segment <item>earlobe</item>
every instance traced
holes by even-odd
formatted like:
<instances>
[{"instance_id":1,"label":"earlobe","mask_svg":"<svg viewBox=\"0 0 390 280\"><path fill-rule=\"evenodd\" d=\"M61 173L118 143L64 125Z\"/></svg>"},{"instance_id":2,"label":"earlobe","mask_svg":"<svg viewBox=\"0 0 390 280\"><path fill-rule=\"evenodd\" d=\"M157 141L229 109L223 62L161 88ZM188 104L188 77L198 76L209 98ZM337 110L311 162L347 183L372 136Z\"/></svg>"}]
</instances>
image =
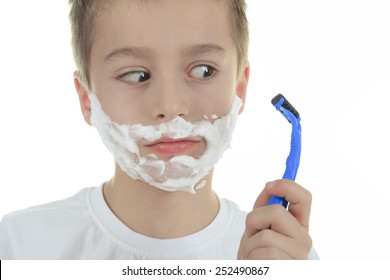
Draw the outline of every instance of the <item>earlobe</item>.
<instances>
[{"instance_id":1,"label":"earlobe","mask_svg":"<svg viewBox=\"0 0 390 280\"><path fill-rule=\"evenodd\" d=\"M91 125L90 119L91 111L90 101L89 96L88 97L89 92L87 88L84 84L81 79L78 71L75 71L73 76L74 80L74 84L79 98L80 106L81 111L86 122L90 125Z\"/></svg>"},{"instance_id":2,"label":"earlobe","mask_svg":"<svg viewBox=\"0 0 390 280\"><path fill-rule=\"evenodd\" d=\"M246 93L249 80L250 72L250 68L249 64L247 65L246 65L242 71L242 72L236 87L236 93L241 99L243 103L243 104L239 112L240 113L244 110L246 98Z\"/></svg>"}]
</instances>

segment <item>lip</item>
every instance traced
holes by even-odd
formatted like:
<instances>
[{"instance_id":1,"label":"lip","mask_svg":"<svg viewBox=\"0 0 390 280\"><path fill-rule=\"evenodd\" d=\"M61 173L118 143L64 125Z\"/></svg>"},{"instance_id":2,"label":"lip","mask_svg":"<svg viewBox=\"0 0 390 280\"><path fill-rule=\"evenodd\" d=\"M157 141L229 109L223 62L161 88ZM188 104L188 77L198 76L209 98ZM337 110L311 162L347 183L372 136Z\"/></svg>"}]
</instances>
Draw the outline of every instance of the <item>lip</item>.
<instances>
[{"instance_id":1,"label":"lip","mask_svg":"<svg viewBox=\"0 0 390 280\"><path fill-rule=\"evenodd\" d=\"M159 154L168 155L172 155L183 154L187 152L196 145L199 141L195 139L188 138L180 139L173 139L164 137L156 141L146 145L144 146L150 149L154 152Z\"/></svg>"}]
</instances>

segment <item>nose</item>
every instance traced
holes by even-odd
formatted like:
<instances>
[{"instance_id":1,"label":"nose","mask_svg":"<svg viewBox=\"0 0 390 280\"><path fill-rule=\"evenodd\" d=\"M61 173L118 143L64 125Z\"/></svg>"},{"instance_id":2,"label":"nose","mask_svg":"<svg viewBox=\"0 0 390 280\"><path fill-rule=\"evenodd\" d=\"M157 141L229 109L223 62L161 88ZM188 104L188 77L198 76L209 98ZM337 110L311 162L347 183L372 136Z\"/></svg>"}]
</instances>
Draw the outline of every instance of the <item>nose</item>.
<instances>
[{"instance_id":1,"label":"nose","mask_svg":"<svg viewBox=\"0 0 390 280\"><path fill-rule=\"evenodd\" d=\"M178 116L185 118L187 117L189 113L188 100L185 94L185 89L179 85L181 83L176 83L171 80L170 83L165 83L160 85L156 92L155 97L155 101L153 107L152 113L154 118L160 122L164 122L173 119Z\"/></svg>"}]
</instances>

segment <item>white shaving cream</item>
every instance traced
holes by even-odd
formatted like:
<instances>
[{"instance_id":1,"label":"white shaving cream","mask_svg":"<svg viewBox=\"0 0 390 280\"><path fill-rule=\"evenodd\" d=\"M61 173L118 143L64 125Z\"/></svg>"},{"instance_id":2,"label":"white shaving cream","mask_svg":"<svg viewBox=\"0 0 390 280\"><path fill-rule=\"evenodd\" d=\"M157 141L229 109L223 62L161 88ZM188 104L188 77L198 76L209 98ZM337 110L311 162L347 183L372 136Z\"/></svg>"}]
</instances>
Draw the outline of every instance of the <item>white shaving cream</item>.
<instances>
[{"instance_id":1,"label":"white shaving cream","mask_svg":"<svg viewBox=\"0 0 390 280\"><path fill-rule=\"evenodd\" d=\"M91 104L91 123L98 131L104 143L111 152L120 168L133 179L144 181L153 186L166 191L186 191L193 193L205 185L205 180L202 180L211 170L223 155L224 151L230 147L231 140L236 121L242 102L238 96L234 95L233 103L229 114L220 118L211 121L206 119L195 123L191 123L180 117L177 117L168 122L157 125L127 124L119 124L111 120L109 116L103 111L96 94L90 92L89 96ZM157 155L151 154L141 157L138 142L142 139L152 142L157 140L164 136L174 139L179 139L199 136L204 138L207 144L205 152L197 159L191 156L185 155L174 156L167 161L159 159ZM214 114L211 119L217 118Z\"/></svg>"}]
</instances>

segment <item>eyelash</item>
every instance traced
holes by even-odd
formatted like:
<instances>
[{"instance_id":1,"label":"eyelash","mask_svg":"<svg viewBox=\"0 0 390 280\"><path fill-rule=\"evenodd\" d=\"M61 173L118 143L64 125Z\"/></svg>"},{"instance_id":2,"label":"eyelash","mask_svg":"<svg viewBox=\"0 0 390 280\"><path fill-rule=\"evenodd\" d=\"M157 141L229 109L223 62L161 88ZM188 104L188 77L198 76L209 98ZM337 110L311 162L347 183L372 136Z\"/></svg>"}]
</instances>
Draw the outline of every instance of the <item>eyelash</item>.
<instances>
[{"instance_id":1,"label":"eyelash","mask_svg":"<svg viewBox=\"0 0 390 280\"><path fill-rule=\"evenodd\" d=\"M186 74L187 77L193 79L197 81L204 82L212 79L217 75L218 71L216 68L210 65L206 64L198 64L191 68L190 69ZM146 82L150 79L152 75L147 71L140 70L136 70L134 71L130 71L122 74L118 76L118 80L123 83L134 86L140 85ZM191 74L195 70L197 70L197 68L204 68L200 71L204 70L203 75L207 72L210 75L206 77L193 77ZM132 75L138 75L138 81L132 81L126 79Z\"/></svg>"},{"instance_id":2,"label":"eyelash","mask_svg":"<svg viewBox=\"0 0 390 280\"><path fill-rule=\"evenodd\" d=\"M121 82L126 83L132 85L139 85L145 82L151 78L151 74L146 71L139 70L137 71L132 71L121 74L118 78ZM125 78L129 77L131 75L135 75L137 74L139 75L138 80L139 81L130 81Z\"/></svg>"},{"instance_id":3,"label":"eyelash","mask_svg":"<svg viewBox=\"0 0 390 280\"><path fill-rule=\"evenodd\" d=\"M196 65L190 69L187 73L187 77L192 78L196 79L194 80L207 81L215 77L215 76L218 72L216 68L210 65L206 64L199 64L201 65ZM207 71L210 75L207 77L199 77L201 78L193 77L191 76L191 72L195 70L196 68L200 68L201 67L204 69L201 69ZM205 73L204 71L203 74Z\"/></svg>"}]
</instances>

